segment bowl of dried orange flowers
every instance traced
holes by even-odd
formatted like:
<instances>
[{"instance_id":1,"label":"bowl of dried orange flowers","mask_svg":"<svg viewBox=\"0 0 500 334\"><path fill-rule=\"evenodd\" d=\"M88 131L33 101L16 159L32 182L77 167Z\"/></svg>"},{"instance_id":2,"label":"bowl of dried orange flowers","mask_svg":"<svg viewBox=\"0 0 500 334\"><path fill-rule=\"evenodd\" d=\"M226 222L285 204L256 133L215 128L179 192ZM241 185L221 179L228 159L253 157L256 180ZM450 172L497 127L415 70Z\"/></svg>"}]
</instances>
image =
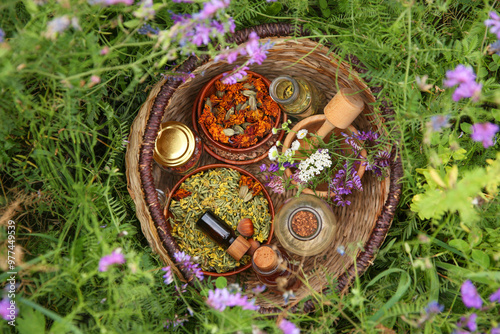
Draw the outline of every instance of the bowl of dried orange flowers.
<instances>
[{"instance_id":1,"label":"bowl of dried orange flowers","mask_svg":"<svg viewBox=\"0 0 500 334\"><path fill-rule=\"evenodd\" d=\"M204 147L207 152L218 160L235 165L245 165L262 160L267 157L268 151L277 141L283 139L283 133L273 133L272 129L277 128L286 120L286 116L281 110L279 106L269 95L269 89L270 81L258 73L247 71L247 75L234 84L223 84L224 73L219 74L210 80L201 90L193 107L193 124L195 129L203 139Z\"/></svg>"}]
</instances>

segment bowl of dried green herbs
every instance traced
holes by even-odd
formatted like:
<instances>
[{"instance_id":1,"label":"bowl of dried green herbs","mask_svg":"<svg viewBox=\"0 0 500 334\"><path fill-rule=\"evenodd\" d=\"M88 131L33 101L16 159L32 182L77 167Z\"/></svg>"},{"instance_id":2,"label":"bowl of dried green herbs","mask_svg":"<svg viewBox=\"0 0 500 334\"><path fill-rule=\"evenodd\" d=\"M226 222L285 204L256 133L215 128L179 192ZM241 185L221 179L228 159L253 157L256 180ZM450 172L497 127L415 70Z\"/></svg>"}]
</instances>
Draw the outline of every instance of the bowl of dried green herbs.
<instances>
[{"instance_id":1,"label":"bowl of dried green herbs","mask_svg":"<svg viewBox=\"0 0 500 334\"><path fill-rule=\"evenodd\" d=\"M196 226L196 222L201 215L208 210L213 212L235 230L238 236L237 228L238 222L245 218L252 219L254 230L253 236L249 237L262 244L269 244L273 234L274 207L271 198L260 181L249 172L239 167L223 164L213 164L201 167L181 179L170 192L164 211L169 231L181 250L197 260L205 275L214 276L230 276L241 272L251 267L251 256L246 254L238 262L228 254L225 249L217 244Z\"/></svg>"}]
</instances>

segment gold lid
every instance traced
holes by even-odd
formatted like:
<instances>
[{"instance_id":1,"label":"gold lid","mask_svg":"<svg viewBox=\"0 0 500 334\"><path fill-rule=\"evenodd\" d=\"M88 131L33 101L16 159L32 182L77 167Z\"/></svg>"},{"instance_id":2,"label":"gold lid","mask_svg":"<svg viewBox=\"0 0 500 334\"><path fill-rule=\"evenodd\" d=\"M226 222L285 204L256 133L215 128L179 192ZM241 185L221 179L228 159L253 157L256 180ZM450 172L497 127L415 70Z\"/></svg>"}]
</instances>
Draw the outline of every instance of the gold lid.
<instances>
[{"instance_id":1,"label":"gold lid","mask_svg":"<svg viewBox=\"0 0 500 334\"><path fill-rule=\"evenodd\" d=\"M161 124L161 129L157 136L155 143L154 156L155 161L166 167L178 167L187 163L193 154L195 149L195 138L193 133L185 124L174 121L170 121Z\"/></svg>"}]
</instances>

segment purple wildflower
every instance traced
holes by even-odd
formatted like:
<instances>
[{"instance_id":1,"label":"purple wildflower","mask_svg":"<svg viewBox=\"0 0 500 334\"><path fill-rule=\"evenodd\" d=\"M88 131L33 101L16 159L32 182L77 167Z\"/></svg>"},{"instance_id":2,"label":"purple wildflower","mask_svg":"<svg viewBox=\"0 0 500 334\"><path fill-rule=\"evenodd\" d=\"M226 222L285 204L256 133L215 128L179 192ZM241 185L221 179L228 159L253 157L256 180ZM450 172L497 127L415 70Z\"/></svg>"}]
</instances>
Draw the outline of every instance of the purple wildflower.
<instances>
[{"instance_id":1,"label":"purple wildflower","mask_svg":"<svg viewBox=\"0 0 500 334\"><path fill-rule=\"evenodd\" d=\"M491 303L492 302L499 302L500 304L500 287L496 292L491 295L489 299Z\"/></svg>"},{"instance_id":2,"label":"purple wildflower","mask_svg":"<svg viewBox=\"0 0 500 334\"><path fill-rule=\"evenodd\" d=\"M342 197L337 195L334 199L334 203L338 206L343 206L341 207L348 206L352 203L348 200L346 200Z\"/></svg>"},{"instance_id":3,"label":"purple wildflower","mask_svg":"<svg viewBox=\"0 0 500 334\"><path fill-rule=\"evenodd\" d=\"M498 326L496 327L491 329L491 330L490 334L500 334L500 326Z\"/></svg>"},{"instance_id":4,"label":"purple wildflower","mask_svg":"<svg viewBox=\"0 0 500 334\"><path fill-rule=\"evenodd\" d=\"M472 68L472 67L460 64L453 70L447 71L446 75L447 79L444 81L444 85L449 88L453 87L453 86L474 81L476 78L476 76Z\"/></svg>"},{"instance_id":5,"label":"purple wildflower","mask_svg":"<svg viewBox=\"0 0 500 334\"><path fill-rule=\"evenodd\" d=\"M107 6L119 4L132 5L134 2L134 0L88 0L88 3L92 5L97 4Z\"/></svg>"},{"instance_id":6,"label":"purple wildflower","mask_svg":"<svg viewBox=\"0 0 500 334\"><path fill-rule=\"evenodd\" d=\"M281 176L276 175L272 175L269 182L265 185L267 186L275 193L279 194L283 194L285 191L283 180Z\"/></svg>"},{"instance_id":7,"label":"purple wildflower","mask_svg":"<svg viewBox=\"0 0 500 334\"><path fill-rule=\"evenodd\" d=\"M473 70L470 66L460 64L453 70L447 71L446 75L447 79L443 82L446 87L452 87L456 85L459 85L453 94L452 98L454 101L458 101L463 98L467 98L472 97L474 101L477 101L481 92L482 84L477 83L475 82L476 76Z\"/></svg>"},{"instance_id":8,"label":"purple wildflower","mask_svg":"<svg viewBox=\"0 0 500 334\"><path fill-rule=\"evenodd\" d=\"M135 11L133 13L134 16L141 19L151 20L154 19L155 15L155 11L153 7L153 0L141 0L140 7Z\"/></svg>"},{"instance_id":9,"label":"purple wildflower","mask_svg":"<svg viewBox=\"0 0 500 334\"><path fill-rule=\"evenodd\" d=\"M477 322L476 324L477 315L478 314L474 313L470 315L467 321L467 326L469 329L469 330L473 332L477 330Z\"/></svg>"},{"instance_id":10,"label":"purple wildflower","mask_svg":"<svg viewBox=\"0 0 500 334\"><path fill-rule=\"evenodd\" d=\"M0 43L3 43L5 39L5 34L4 30L0 28Z\"/></svg>"},{"instance_id":11,"label":"purple wildflower","mask_svg":"<svg viewBox=\"0 0 500 334\"><path fill-rule=\"evenodd\" d=\"M110 255L106 255L101 258L99 262L99 271L103 272L107 271L109 266L115 264L124 264L126 260L120 249L115 249Z\"/></svg>"},{"instance_id":12,"label":"purple wildflower","mask_svg":"<svg viewBox=\"0 0 500 334\"><path fill-rule=\"evenodd\" d=\"M482 84L471 81L471 82L460 84L457 89L453 92L452 98L454 101L458 101L463 98L467 98L472 97L473 101L478 101L482 87Z\"/></svg>"},{"instance_id":13,"label":"purple wildflower","mask_svg":"<svg viewBox=\"0 0 500 334\"><path fill-rule=\"evenodd\" d=\"M260 167L260 171L263 172L265 172L267 168L266 164L262 164Z\"/></svg>"},{"instance_id":14,"label":"purple wildflower","mask_svg":"<svg viewBox=\"0 0 500 334\"><path fill-rule=\"evenodd\" d=\"M248 55L250 58L248 63L251 64L256 63L260 65L266 58L267 50L271 48L272 44L269 42L265 44L261 45L259 42L259 37L256 33L252 31L249 35L247 44L246 42L244 53L242 49L242 54Z\"/></svg>"},{"instance_id":15,"label":"purple wildflower","mask_svg":"<svg viewBox=\"0 0 500 334\"><path fill-rule=\"evenodd\" d=\"M212 0L209 2L205 3L203 8L199 13L193 14L193 18L197 20L203 20L211 18L218 11L225 8L229 5L230 1L231 0Z\"/></svg>"},{"instance_id":16,"label":"purple wildflower","mask_svg":"<svg viewBox=\"0 0 500 334\"><path fill-rule=\"evenodd\" d=\"M153 35L158 35L159 31L161 31L157 28L153 28L150 24L145 24L140 28L139 28L137 32L142 35L152 34Z\"/></svg>"},{"instance_id":17,"label":"purple wildflower","mask_svg":"<svg viewBox=\"0 0 500 334\"><path fill-rule=\"evenodd\" d=\"M482 305L482 300L477 291L476 288L470 280L467 280L462 284L461 289L461 293L463 302L466 307L479 309Z\"/></svg>"},{"instance_id":18,"label":"purple wildflower","mask_svg":"<svg viewBox=\"0 0 500 334\"><path fill-rule=\"evenodd\" d=\"M252 289L252 290L255 294L259 294L265 291L266 290L266 286L264 285L259 285Z\"/></svg>"},{"instance_id":19,"label":"purple wildflower","mask_svg":"<svg viewBox=\"0 0 500 334\"><path fill-rule=\"evenodd\" d=\"M355 138L362 141L377 141L379 137L379 135L378 133L371 130L367 131L359 131L359 133L358 134L354 133L351 135Z\"/></svg>"},{"instance_id":20,"label":"purple wildflower","mask_svg":"<svg viewBox=\"0 0 500 334\"><path fill-rule=\"evenodd\" d=\"M168 285L172 283L174 280L170 265L166 267L162 268L162 270L166 272L163 278L165 278L164 283Z\"/></svg>"},{"instance_id":21,"label":"purple wildflower","mask_svg":"<svg viewBox=\"0 0 500 334\"><path fill-rule=\"evenodd\" d=\"M489 27L491 27L490 30L491 33L496 34L497 38L500 39L500 17L496 12L492 11L489 14L490 19L484 21L484 24Z\"/></svg>"},{"instance_id":22,"label":"purple wildflower","mask_svg":"<svg viewBox=\"0 0 500 334\"><path fill-rule=\"evenodd\" d=\"M282 319L279 325L279 327L283 332L285 334L298 334L300 333L300 329L299 329L291 322L285 319Z\"/></svg>"},{"instance_id":23,"label":"purple wildflower","mask_svg":"<svg viewBox=\"0 0 500 334\"><path fill-rule=\"evenodd\" d=\"M0 301L0 316L5 320L10 321L14 320L17 316L19 312L18 308L15 305L15 303L12 303L10 299L6 297Z\"/></svg>"},{"instance_id":24,"label":"purple wildflower","mask_svg":"<svg viewBox=\"0 0 500 334\"><path fill-rule=\"evenodd\" d=\"M190 256L187 254L183 252L177 252L174 254L174 258L178 265L182 268L190 272L194 275L201 281L203 280L204 276L202 271L197 263L193 263Z\"/></svg>"},{"instance_id":25,"label":"purple wildflower","mask_svg":"<svg viewBox=\"0 0 500 334\"><path fill-rule=\"evenodd\" d=\"M105 46L101 49L100 54L100 55L104 55L108 54L110 50L108 46Z\"/></svg>"},{"instance_id":26,"label":"purple wildflower","mask_svg":"<svg viewBox=\"0 0 500 334\"><path fill-rule=\"evenodd\" d=\"M176 313L173 320L168 319L164 324L164 328L166 329L175 328L181 325L188 320L186 317L180 319Z\"/></svg>"},{"instance_id":27,"label":"purple wildflower","mask_svg":"<svg viewBox=\"0 0 500 334\"><path fill-rule=\"evenodd\" d=\"M71 20L68 15L63 15L63 16L52 19L47 25L47 29L45 33L44 34L45 37L50 39L54 39L57 37L58 33L60 33L64 31L70 26L71 22Z\"/></svg>"},{"instance_id":28,"label":"purple wildflower","mask_svg":"<svg viewBox=\"0 0 500 334\"><path fill-rule=\"evenodd\" d=\"M255 305L255 300L251 300L249 301L247 296L242 296L240 292L234 293L236 294L231 294L227 288L221 289L216 288L215 290L210 290L206 301L209 306L219 311L223 311L227 307L241 306L245 310L258 310L260 307Z\"/></svg>"},{"instance_id":29,"label":"purple wildflower","mask_svg":"<svg viewBox=\"0 0 500 334\"><path fill-rule=\"evenodd\" d=\"M211 29L203 24L200 24L195 27L195 33L192 39L193 44L198 45L196 46L207 45L210 41L210 37Z\"/></svg>"},{"instance_id":30,"label":"purple wildflower","mask_svg":"<svg viewBox=\"0 0 500 334\"><path fill-rule=\"evenodd\" d=\"M268 170L270 172L277 172L279 169L279 164L277 163L272 163L274 164L270 164Z\"/></svg>"},{"instance_id":31,"label":"purple wildflower","mask_svg":"<svg viewBox=\"0 0 500 334\"><path fill-rule=\"evenodd\" d=\"M474 141L478 142L482 142L484 149L494 145L493 140L494 136L499 130L499 126L495 124L487 122L488 123L477 123L472 126L472 133L471 137Z\"/></svg>"},{"instance_id":32,"label":"purple wildflower","mask_svg":"<svg viewBox=\"0 0 500 334\"><path fill-rule=\"evenodd\" d=\"M363 149L362 148L356 140L354 140L354 138L342 132L341 134L345 137L345 142L349 145L355 150L353 151L359 152Z\"/></svg>"},{"instance_id":33,"label":"purple wildflower","mask_svg":"<svg viewBox=\"0 0 500 334\"><path fill-rule=\"evenodd\" d=\"M431 119L430 125L432 126L432 130L436 132L440 131L443 128L449 127L450 125L448 121L449 121L450 117L449 115L438 115L436 116L432 116Z\"/></svg>"},{"instance_id":34,"label":"purple wildflower","mask_svg":"<svg viewBox=\"0 0 500 334\"><path fill-rule=\"evenodd\" d=\"M227 72L223 74L222 83L231 85L237 83L239 79L240 80L244 78L247 74L246 70L249 70L249 67L245 66L241 67L236 67L234 68L232 73L227 73Z\"/></svg>"},{"instance_id":35,"label":"purple wildflower","mask_svg":"<svg viewBox=\"0 0 500 334\"><path fill-rule=\"evenodd\" d=\"M228 46L225 51L221 53L214 57L214 61L217 62L222 60L226 60L229 64L231 64L236 61L239 54L239 50L237 49L230 49Z\"/></svg>"},{"instance_id":36,"label":"purple wildflower","mask_svg":"<svg viewBox=\"0 0 500 334\"><path fill-rule=\"evenodd\" d=\"M497 53L495 54L500 55L500 40L498 40L493 43L489 45L488 50L491 53Z\"/></svg>"},{"instance_id":37,"label":"purple wildflower","mask_svg":"<svg viewBox=\"0 0 500 334\"><path fill-rule=\"evenodd\" d=\"M427 314L436 314L440 313L444 310L444 306L440 304L436 301L431 301L425 309L424 309Z\"/></svg>"}]
</instances>

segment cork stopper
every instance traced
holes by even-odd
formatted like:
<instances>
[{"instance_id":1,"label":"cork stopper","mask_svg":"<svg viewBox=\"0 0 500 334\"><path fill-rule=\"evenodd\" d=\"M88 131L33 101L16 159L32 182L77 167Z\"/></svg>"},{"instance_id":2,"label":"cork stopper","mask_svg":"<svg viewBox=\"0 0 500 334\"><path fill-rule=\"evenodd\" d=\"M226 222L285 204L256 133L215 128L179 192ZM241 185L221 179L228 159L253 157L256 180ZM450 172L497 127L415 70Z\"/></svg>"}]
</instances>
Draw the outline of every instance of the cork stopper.
<instances>
[{"instance_id":1,"label":"cork stopper","mask_svg":"<svg viewBox=\"0 0 500 334\"><path fill-rule=\"evenodd\" d=\"M275 251L270 247L263 246L265 247L259 247L254 253L253 257L253 261L257 268L265 272L273 270L278 264L278 257Z\"/></svg>"},{"instance_id":2,"label":"cork stopper","mask_svg":"<svg viewBox=\"0 0 500 334\"><path fill-rule=\"evenodd\" d=\"M227 253L236 260L239 261L248 250L251 246L249 242L244 238L242 236L238 236L235 241L231 244L227 250Z\"/></svg>"}]
</instances>

